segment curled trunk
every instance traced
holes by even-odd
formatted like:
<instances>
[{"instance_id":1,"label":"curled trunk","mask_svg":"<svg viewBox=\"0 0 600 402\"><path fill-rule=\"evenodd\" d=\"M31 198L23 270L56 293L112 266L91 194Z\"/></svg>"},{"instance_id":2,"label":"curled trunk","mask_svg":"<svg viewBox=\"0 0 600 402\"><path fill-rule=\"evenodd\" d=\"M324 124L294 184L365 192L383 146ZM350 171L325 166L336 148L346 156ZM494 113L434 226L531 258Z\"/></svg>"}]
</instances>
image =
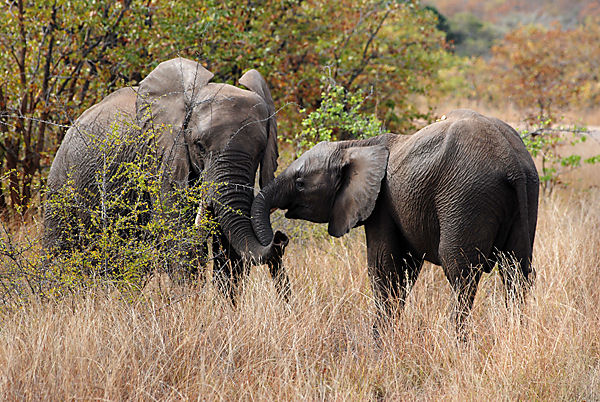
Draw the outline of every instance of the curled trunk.
<instances>
[{"instance_id":1,"label":"curled trunk","mask_svg":"<svg viewBox=\"0 0 600 402\"><path fill-rule=\"evenodd\" d=\"M270 214L271 208L275 207L277 208L282 207L283 194L282 189L282 178L277 178L263 189L255 199L252 205L251 213L252 219L252 225L257 237L262 245L266 245L270 243L274 237L270 219Z\"/></svg>"},{"instance_id":2,"label":"curled trunk","mask_svg":"<svg viewBox=\"0 0 600 402\"><path fill-rule=\"evenodd\" d=\"M226 151L220 155L216 163L212 179L217 186L216 194L212 201L214 211L218 222L224 235L228 238L231 246L235 249L245 262L257 264L267 263L281 256L284 248L287 243L287 238L281 231L274 234L271 230L268 242L264 236L264 241L258 239L254 231L249 217L252 204L254 199L253 194L253 187L250 179L254 170L253 162L249 156Z\"/></svg>"}]
</instances>

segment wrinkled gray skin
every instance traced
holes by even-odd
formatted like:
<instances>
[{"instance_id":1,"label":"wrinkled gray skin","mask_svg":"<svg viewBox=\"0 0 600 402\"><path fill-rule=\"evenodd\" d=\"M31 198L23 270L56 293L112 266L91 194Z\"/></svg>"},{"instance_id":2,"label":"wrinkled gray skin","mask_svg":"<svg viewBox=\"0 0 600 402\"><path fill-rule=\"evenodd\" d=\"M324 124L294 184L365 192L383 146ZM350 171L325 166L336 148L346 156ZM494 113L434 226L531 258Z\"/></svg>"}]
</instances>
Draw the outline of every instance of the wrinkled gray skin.
<instances>
[{"instance_id":1,"label":"wrinkled gray skin","mask_svg":"<svg viewBox=\"0 0 600 402\"><path fill-rule=\"evenodd\" d=\"M133 154L147 151L149 129L155 130L161 167L164 202L170 202L171 189L192 186L203 180L215 183L225 183L201 209L212 213L219 225L221 234L213 242L216 276L233 299L235 285L250 263L268 263L280 291L287 296L288 287L287 278L281 270L281 257L288 238L281 231L263 246L254 235L249 216L256 173L260 165L259 185L263 186L272 180L277 166L277 133L274 104L265 81L256 70L247 71L239 80L248 90L225 84L210 83L213 74L194 61L178 58L160 64L138 86L117 90L83 113L68 131L54 159L48 178L50 196L60 190L71 175L78 193L87 203L99 203L98 188L102 185L95 176L103 162L93 142L105 138L115 120L123 137L137 136L140 143L119 150L115 162L128 162ZM45 232L45 245L56 252L71 247L60 215L48 204L44 214ZM84 222L90 218L80 208L77 213ZM195 223L193 214L183 219L191 225ZM107 180L108 185L117 185L113 181ZM110 168L108 175L115 174ZM198 267L190 266L192 272Z\"/></svg>"},{"instance_id":2,"label":"wrinkled gray skin","mask_svg":"<svg viewBox=\"0 0 600 402\"><path fill-rule=\"evenodd\" d=\"M430 125L410 136L388 134L365 140L320 143L296 160L257 196L252 208L253 224L258 237L266 244L272 236L268 213L273 207L287 210L286 217L328 224L329 235L340 237L356 226L365 225L369 272L381 319L390 315L396 302L402 305L425 260L441 266L457 297L456 321L459 332L471 308L482 272L489 272L500 258L499 252L509 253L518 263L526 285L518 285L513 273L500 271L508 294L516 295L521 302L535 275L530 265L537 218L539 178L532 159L515 130L500 120L486 117L469 110L455 110L446 119Z\"/></svg>"}]
</instances>

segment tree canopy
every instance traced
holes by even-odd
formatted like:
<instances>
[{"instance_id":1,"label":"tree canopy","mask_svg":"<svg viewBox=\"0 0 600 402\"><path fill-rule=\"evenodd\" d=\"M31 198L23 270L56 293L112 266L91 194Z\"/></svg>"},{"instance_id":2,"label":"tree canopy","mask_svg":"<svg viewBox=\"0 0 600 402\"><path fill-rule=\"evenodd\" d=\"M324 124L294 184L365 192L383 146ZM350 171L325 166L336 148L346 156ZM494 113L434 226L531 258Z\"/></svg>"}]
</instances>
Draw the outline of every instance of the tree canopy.
<instances>
[{"instance_id":1,"label":"tree canopy","mask_svg":"<svg viewBox=\"0 0 600 402\"><path fill-rule=\"evenodd\" d=\"M178 55L198 60L215 73L215 80L233 83L249 68L258 68L270 84L275 101L281 108L278 115L284 136L293 136L299 125L301 109L314 110L320 106L324 75L349 90L369 90L374 94L363 107L378 115L391 130L404 130L414 127L415 119L423 117L411 98L412 94L424 94L435 81L442 54L445 50L444 35L436 29L437 19L433 13L420 7L415 1L387 1L373 0L330 2L322 0L267 0L256 2L197 0L185 2L161 0L44 0L40 1L8 0L1 5L4 18L0 21L0 173L2 184L0 206L26 207L32 198L32 186L43 178L66 127L85 109L116 88L135 84L160 62Z\"/></svg>"},{"instance_id":2,"label":"tree canopy","mask_svg":"<svg viewBox=\"0 0 600 402\"><path fill-rule=\"evenodd\" d=\"M406 133L434 118L430 105L463 98L500 104L507 99L530 113L527 117L553 117L566 107L596 104L600 93L597 74L599 30L593 19L574 28L533 26L501 27L491 22L489 7L476 2L461 9L456 1L430 1L447 15L416 0L342 0L335 2L320 0L267 0L242 2L235 0L191 0L186 2L163 0L6 0L1 3L0 36L0 211L27 209L43 184L54 154L66 130L83 111L117 88L136 84L160 62L178 56L196 59L215 74L214 80L234 84L246 69L257 68L268 82L276 104L281 138L295 143L316 127L324 127L326 133L359 135L349 116L365 113L365 128L377 119L378 130ZM577 3L578 13L595 14L594 3L583 0ZM516 9L505 1L498 1L503 19ZM333 128L340 115L351 130ZM353 101L337 113L339 100ZM305 118L315 124L312 128L300 123ZM331 121L318 121L323 114Z\"/></svg>"}]
</instances>

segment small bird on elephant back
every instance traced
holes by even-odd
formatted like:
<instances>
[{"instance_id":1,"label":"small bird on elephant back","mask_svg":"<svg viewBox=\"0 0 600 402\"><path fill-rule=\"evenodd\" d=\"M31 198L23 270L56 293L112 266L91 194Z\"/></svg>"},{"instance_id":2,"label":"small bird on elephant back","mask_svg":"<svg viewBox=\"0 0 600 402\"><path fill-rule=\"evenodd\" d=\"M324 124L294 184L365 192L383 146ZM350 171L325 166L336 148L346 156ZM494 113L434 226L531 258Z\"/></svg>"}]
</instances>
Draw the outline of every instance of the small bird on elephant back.
<instances>
[{"instance_id":1,"label":"small bird on elephant back","mask_svg":"<svg viewBox=\"0 0 600 402\"><path fill-rule=\"evenodd\" d=\"M252 207L253 224L258 237L264 243L273 237L269 214L273 208L287 209L286 217L328 224L329 235L341 237L353 227L364 225L365 229L368 259L368 270L381 321L388 318L396 306L402 306L425 261L441 266L457 298L455 316L458 333L462 333L465 319L469 314L482 273L491 271L497 262L508 298L522 302L535 277L531 263L538 208L539 178L533 161L518 133L503 121L485 116L470 110L456 110L412 135L385 134L364 140L319 143L296 160L273 181L261 190Z\"/></svg>"},{"instance_id":2,"label":"small bird on elephant back","mask_svg":"<svg viewBox=\"0 0 600 402\"><path fill-rule=\"evenodd\" d=\"M119 227L121 237L132 238L142 235L152 228L174 225L188 229L201 220L197 213L210 214L216 222L216 229L199 242L173 235L163 236L159 249L180 252L169 258L170 272L179 271L193 277L197 273L199 264L205 263L209 246L213 248L214 276L227 296L234 300L236 285L251 264L268 263L280 293L286 297L289 291L288 279L280 263L287 241L286 235L278 231L267 243L261 243L254 233L250 219L256 174L259 170L259 184L264 187L273 180L278 157L275 107L267 84L258 71L250 69L238 80L246 89L226 84L210 82L214 75L197 62L182 58L176 58L161 63L136 86L117 90L84 112L67 132L52 164L48 178L48 199L44 213L44 244L55 255L89 247L90 237L82 234L90 232L95 236L102 232L108 215L124 221L131 216L136 216L136 221ZM180 194L203 185L207 188L203 199L190 201ZM73 193L67 206L59 199L68 189ZM133 169L136 173L135 180L125 178ZM147 184L155 179L154 188Z\"/></svg>"}]
</instances>

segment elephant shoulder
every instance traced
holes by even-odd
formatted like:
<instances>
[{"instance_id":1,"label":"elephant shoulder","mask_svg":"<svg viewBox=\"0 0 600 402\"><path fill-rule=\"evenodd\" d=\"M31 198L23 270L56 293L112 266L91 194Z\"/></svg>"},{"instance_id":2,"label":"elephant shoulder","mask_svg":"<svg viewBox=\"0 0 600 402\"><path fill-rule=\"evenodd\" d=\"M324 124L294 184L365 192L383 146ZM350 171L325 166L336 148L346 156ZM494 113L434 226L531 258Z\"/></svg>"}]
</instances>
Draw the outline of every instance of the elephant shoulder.
<instances>
[{"instance_id":1,"label":"elephant shoulder","mask_svg":"<svg viewBox=\"0 0 600 402\"><path fill-rule=\"evenodd\" d=\"M426 127L411 135L400 135L390 140L388 147L390 151L388 166L388 176L401 176L419 174L434 166L439 164L442 157L445 139L445 131L444 127L448 123L435 123Z\"/></svg>"},{"instance_id":2,"label":"elephant shoulder","mask_svg":"<svg viewBox=\"0 0 600 402\"><path fill-rule=\"evenodd\" d=\"M423 128L417 132L411 135L403 136L396 140L391 148L393 149L393 153L398 153L415 158L429 157L440 151L446 138L446 132L450 123L442 121L434 123Z\"/></svg>"}]
</instances>

